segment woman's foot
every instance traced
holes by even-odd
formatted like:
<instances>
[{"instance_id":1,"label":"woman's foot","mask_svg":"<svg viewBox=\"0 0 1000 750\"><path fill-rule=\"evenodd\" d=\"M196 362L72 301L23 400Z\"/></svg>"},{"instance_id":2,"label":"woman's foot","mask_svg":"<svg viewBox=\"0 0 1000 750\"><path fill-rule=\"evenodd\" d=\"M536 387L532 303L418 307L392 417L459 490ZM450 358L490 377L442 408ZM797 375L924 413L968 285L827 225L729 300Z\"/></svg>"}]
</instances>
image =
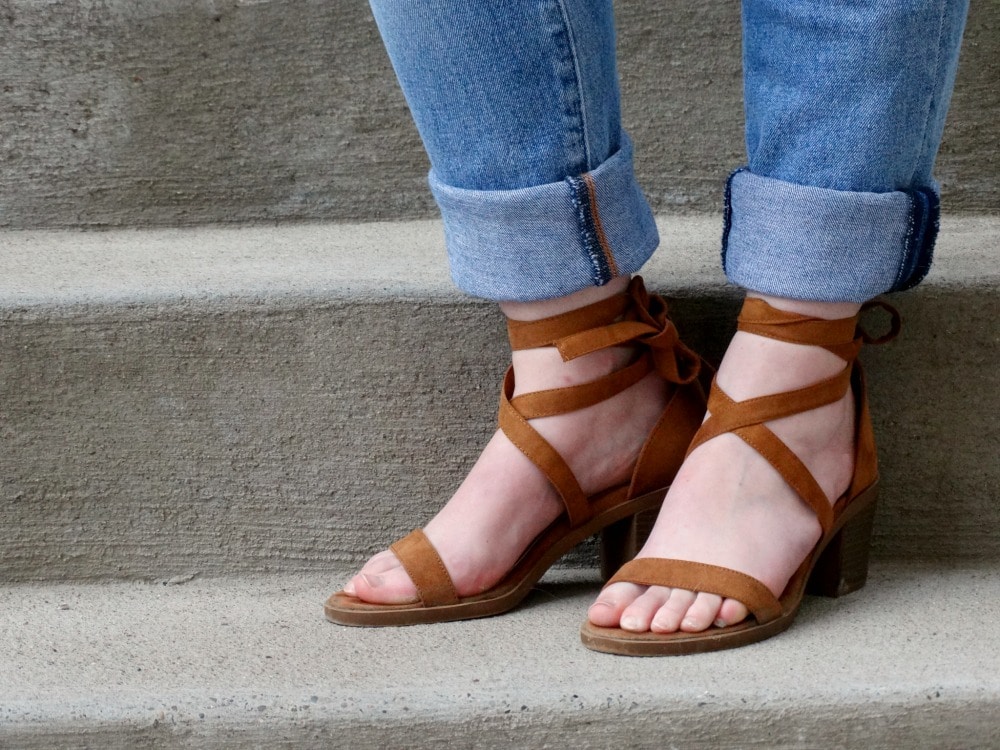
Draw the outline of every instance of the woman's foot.
<instances>
[{"instance_id":1,"label":"woman's foot","mask_svg":"<svg viewBox=\"0 0 1000 750\"><path fill-rule=\"evenodd\" d=\"M814 513L756 451L729 432L706 442L691 453L673 483L650 536L638 556L680 559L720 566L744 572L764 583L778 597L793 574L820 539L821 527ZM743 603L712 594L622 582L605 588L587 615L594 625L638 632L700 632L714 625L721 627L738 623L749 615ZM844 360L820 347L792 344L739 331L732 340L718 372L718 386L735 401L802 388L832 376L844 369ZM800 459L818 481L831 504L848 488L853 472L854 428L854 399L850 391L840 401L766 424ZM771 306L829 320L850 317L858 311L857 305L801 302L764 297Z\"/></svg>"},{"instance_id":2,"label":"woman's foot","mask_svg":"<svg viewBox=\"0 0 1000 750\"><path fill-rule=\"evenodd\" d=\"M549 481L501 431L496 432L453 497L423 529L445 564L460 597L486 591L502 579L533 540L564 511L562 503ZM666 384L653 372L637 384L599 404L567 414L531 420L532 426L563 456L587 495L626 481L640 449L665 406ZM633 354L630 348L606 349L565 362L553 347L514 351L515 395L592 381L627 364ZM415 588L394 554L387 550L372 557L344 588L345 592L373 604L399 604L418 601ZM604 287L588 289L566 298L535 303L506 303L501 307L509 318L537 321L624 292L629 278L621 278Z\"/></svg>"}]
</instances>

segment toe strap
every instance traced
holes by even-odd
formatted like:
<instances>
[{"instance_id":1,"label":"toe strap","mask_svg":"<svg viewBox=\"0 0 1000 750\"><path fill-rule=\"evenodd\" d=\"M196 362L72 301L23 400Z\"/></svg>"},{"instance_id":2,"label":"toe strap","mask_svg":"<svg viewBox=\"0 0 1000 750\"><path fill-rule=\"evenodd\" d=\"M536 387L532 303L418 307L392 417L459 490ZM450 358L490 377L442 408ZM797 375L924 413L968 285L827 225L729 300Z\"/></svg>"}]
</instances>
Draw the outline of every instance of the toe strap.
<instances>
[{"instance_id":1,"label":"toe strap","mask_svg":"<svg viewBox=\"0 0 1000 750\"><path fill-rule=\"evenodd\" d=\"M607 585L622 582L628 582L644 585L653 585L714 594L736 600L744 604L761 625L776 619L782 612L780 602L764 584L750 576L728 568L680 560L653 558L640 558L626 563L612 578Z\"/></svg>"},{"instance_id":2,"label":"toe strap","mask_svg":"<svg viewBox=\"0 0 1000 750\"><path fill-rule=\"evenodd\" d=\"M452 580L444 564L436 550L421 529L417 529L391 545L390 549L397 557L413 583L422 602L427 608L458 603L459 599Z\"/></svg>"}]
</instances>

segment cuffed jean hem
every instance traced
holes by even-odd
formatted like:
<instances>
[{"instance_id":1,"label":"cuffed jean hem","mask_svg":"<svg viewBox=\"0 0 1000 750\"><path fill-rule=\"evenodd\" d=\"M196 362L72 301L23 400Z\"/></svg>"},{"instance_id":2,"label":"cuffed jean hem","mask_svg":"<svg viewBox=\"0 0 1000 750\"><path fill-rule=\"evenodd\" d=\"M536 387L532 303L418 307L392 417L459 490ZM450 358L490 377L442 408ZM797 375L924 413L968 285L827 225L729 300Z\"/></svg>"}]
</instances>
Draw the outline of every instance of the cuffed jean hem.
<instances>
[{"instance_id":1,"label":"cuffed jean hem","mask_svg":"<svg viewBox=\"0 0 1000 750\"><path fill-rule=\"evenodd\" d=\"M499 301L534 301L562 296L638 271L654 252L659 240L653 216L633 174L631 144L623 133L621 148L593 171L558 182L514 190L467 190L446 185L431 171L428 181L442 213L452 277L458 287L469 294Z\"/></svg>"},{"instance_id":2,"label":"cuffed jean hem","mask_svg":"<svg viewBox=\"0 0 1000 750\"><path fill-rule=\"evenodd\" d=\"M939 220L939 200L935 186L883 193L841 191L800 185L757 175L743 168L733 173L727 182L722 254L724 271L731 282L756 292L794 299L831 302L863 302L885 292L907 289L920 282L929 271Z\"/></svg>"}]
</instances>

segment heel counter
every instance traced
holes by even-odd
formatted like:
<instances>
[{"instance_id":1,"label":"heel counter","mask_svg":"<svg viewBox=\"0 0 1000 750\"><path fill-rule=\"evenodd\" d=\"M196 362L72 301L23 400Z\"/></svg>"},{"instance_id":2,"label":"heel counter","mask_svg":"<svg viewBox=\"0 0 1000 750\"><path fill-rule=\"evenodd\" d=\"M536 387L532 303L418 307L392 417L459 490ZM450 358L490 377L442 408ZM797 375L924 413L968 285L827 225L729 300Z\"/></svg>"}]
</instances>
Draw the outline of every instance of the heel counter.
<instances>
[{"instance_id":1,"label":"heel counter","mask_svg":"<svg viewBox=\"0 0 1000 750\"><path fill-rule=\"evenodd\" d=\"M693 383L674 387L667 405L637 458L629 491L629 497L635 497L668 486L673 480L685 457L689 444L700 426L707 408L706 395L696 379Z\"/></svg>"},{"instance_id":2,"label":"heel counter","mask_svg":"<svg viewBox=\"0 0 1000 750\"><path fill-rule=\"evenodd\" d=\"M878 461L877 448L870 413L866 380L861 364L856 361L852 375L852 387L856 403L856 443L854 475L848 497L854 497L874 483L878 476Z\"/></svg>"}]
</instances>

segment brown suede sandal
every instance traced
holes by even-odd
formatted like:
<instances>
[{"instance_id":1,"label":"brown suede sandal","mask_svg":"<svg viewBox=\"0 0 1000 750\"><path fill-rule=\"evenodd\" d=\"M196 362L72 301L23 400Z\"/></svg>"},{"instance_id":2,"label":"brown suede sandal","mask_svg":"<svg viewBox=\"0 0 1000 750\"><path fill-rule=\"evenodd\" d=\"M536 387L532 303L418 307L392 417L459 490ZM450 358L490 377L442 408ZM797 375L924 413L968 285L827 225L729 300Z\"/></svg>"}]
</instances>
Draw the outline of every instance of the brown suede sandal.
<instances>
[{"instance_id":1,"label":"brown suede sandal","mask_svg":"<svg viewBox=\"0 0 1000 750\"><path fill-rule=\"evenodd\" d=\"M325 604L326 618L338 624L364 626L391 626L459 620L500 614L515 607L556 559L593 534L613 525L617 543L638 542L628 530L629 521L640 512L657 510L684 457L685 448L699 427L705 411L705 389L701 381L709 368L682 342L667 315L666 303L658 296L647 294L640 277L633 278L626 292L585 307L536 322L508 321L508 332L513 351L554 345L565 361L614 346L633 347L637 352L630 365L589 383L514 396L513 368L507 370L500 401L499 428L547 477L562 499L566 511L530 544L511 570L493 588L475 596L458 597L448 572L435 549L420 529L390 547L416 586L420 601L399 605L370 604L341 591L331 596ZM639 453L628 482L586 497L562 456L528 423L530 419L573 412L604 401L634 385L655 370L669 386L667 405ZM606 563L616 568L623 554L606 555Z\"/></svg>"},{"instance_id":2,"label":"brown suede sandal","mask_svg":"<svg viewBox=\"0 0 1000 750\"><path fill-rule=\"evenodd\" d=\"M641 656L690 654L732 648L758 642L789 628L806 592L835 598L863 587L867 576L869 544L876 499L877 459L862 370L856 359L862 343L883 343L895 337L900 327L899 313L885 302L869 302L862 310L878 305L892 314L890 333L874 340L858 327L858 316L837 320L818 319L774 309L761 299L746 299L738 321L739 330L792 343L822 346L847 362L842 372L815 385L793 391L734 402L714 383L709 398L709 416L695 437L687 453L726 431L736 434L765 458L818 516L823 532L822 538L789 581L780 599L754 577L726 568L680 560L644 558L627 563L607 584L625 581L711 593L742 602L752 613L745 621L726 627L712 627L700 633L635 633L617 628L603 628L586 621L580 630L583 644L594 651ZM847 491L832 506L814 477L794 454L764 423L839 401L852 387L856 404L854 475Z\"/></svg>"}]
</instances>

